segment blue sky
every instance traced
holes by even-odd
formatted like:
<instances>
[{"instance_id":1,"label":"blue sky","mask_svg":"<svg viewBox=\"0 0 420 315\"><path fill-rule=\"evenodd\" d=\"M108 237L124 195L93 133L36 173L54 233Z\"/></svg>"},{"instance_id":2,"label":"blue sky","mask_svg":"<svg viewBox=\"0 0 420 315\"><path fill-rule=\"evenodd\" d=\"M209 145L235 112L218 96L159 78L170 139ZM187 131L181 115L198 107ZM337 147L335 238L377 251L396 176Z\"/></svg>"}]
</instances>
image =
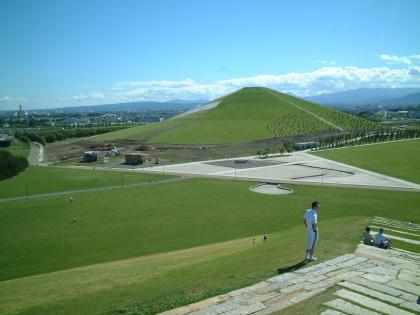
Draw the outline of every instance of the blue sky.
<instances>
[{"instance_id":1,"label":"blue sky","mask_svg":"<svg viewBox=\"0 0 420 315\"><path fill-rule=\"evenodd\" d=\"M311 1L220 1L216 0L202 1L128 1L75 1L40 1L2 0L0 4L0 109L14 109L19 103L28 108L39 108L149 100L192 99L208 99L222 95L244 86L262 85L303 96L362 87L399 87L420 86L420 0Z\"/></svg>"}]
</instances>

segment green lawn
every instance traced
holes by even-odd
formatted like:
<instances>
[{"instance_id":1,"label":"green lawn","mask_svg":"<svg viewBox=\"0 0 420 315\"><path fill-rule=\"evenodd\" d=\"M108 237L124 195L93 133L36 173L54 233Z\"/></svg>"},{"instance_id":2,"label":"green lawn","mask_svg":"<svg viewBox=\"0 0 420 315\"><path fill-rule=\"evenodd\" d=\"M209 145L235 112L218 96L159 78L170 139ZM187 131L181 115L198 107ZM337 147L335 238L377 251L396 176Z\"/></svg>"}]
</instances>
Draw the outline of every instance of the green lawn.
<instances>
[{"instance_id":1,"label":"green lawn","mask_svg":"<svg viewBox=\"0 0 420 315\"><path fill-rule=\"evenodd\" d=\"M334 123L341 125L344 129L361 128L373 128L379 125L346 113L331 109L271 90L263 88L244 88L231 95L226 96L216 108L144 126L139 126L100 135L94 138L95 141L104 141L118 139L142 139L152 143L189 144L216 144L240 142L271 138L277 136L291 136L323 131L336 130L336 129L295 106L291 105L288 101L294 102L300 106Z\"/></svg>"},{"instance_id":2,"label":"green lawn","mask_svg":"<svg viewBox=\"0 0 420 315\"><path fill-rule=\"evenodd\" d=\"M101 187L117 185L125 184L123 185L145 182L151 180L155 181L158 180L173 178L173 176L149 174L129 172L103 171L48 167L30 167L21 174L12 178L0 181L0 198L4 198L20 196L26 196L27 188L30 195L89 188Z\"/></svg>"},{"instance_id":3,"label":"green lawn","mask_svg":"<svg viewBox=\"0 0 420 315\"><path fill-rule=\"evenodd\" d=\"M366 169L420 184L420 169L419 165L420 149L420 138L413 140L406 140L388 143L382 143L370 145L344 148L317 152L313 152L314 155L349 164Z\"/></svg>"},{"instance_id":4,"label":"green lawn","mask_svg":"<svg viewBox=\"0 0 420 315\"><path fill-rule=\"evenodd\" d=\"M42 198L38 200L0 203L1 225L0 242L0 313L7 313L21 308L22 314L54 314L59 307L61 314L97 314L117 312L124 304L128 310L138 307L151 309L157 305L160 310L207 296L228 291L275 275L277 268L286 267L301 261L304 247L304 232L301 222L303 212L316 197L323 204L319 214L321 237L318 250L319 258L326 259L354 250L365 224L376 215L408 221L418 221L418 208L420 193L303 186L293 186L295 192L289 195L275 196L252 193L248 188L253 183L207 179L193 179L188 184L183 181L119 190L75 194L72 205L65 197ZM262 232L269 232L269 244L260 245ZM258 245L252 247L251 238L256 234ZM75 212L78 218L78 223L71 223ZM185 252L173 252L190 248ZM108 263L99 266L93 264Z\"/></svg>"},{"instance_id":5,"label":"green lawn","mask_svg":"<svg viewBox=\"0 0 420 315\"><path fill-rule=\"evenodd\" d=\"M13 141L9 147L0 147L0 150L6 150L10 152L12 154L16 156L19 156L28 157L29 153L29 149L27 145L25 143L18 141Z\"/></svg>"}]
</instances>

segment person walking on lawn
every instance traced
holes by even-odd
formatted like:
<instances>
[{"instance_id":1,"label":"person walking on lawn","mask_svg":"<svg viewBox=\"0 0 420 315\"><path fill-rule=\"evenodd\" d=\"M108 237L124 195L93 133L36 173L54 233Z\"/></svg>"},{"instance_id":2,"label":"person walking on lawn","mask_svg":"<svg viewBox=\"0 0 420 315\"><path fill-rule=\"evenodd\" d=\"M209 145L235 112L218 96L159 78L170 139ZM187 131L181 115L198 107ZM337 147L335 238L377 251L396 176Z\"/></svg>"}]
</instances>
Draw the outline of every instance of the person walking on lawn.
<instances>
[{"instance_id":1,"label":"person walking on lawn","mask_svg":"<svg viewBox=\"0 0 420 315\"><path fill-rule=\"evenodd\" d=\"M314 257L314 250L316 242L319 238L319 234L317 220L317 213L320 208L320 203L317 201L313 201L311 209L306 210L304 214L303 221L306 227L307 244L306 247L306 260L314 261L318 259Z\"/></svg>"}]
</instances>

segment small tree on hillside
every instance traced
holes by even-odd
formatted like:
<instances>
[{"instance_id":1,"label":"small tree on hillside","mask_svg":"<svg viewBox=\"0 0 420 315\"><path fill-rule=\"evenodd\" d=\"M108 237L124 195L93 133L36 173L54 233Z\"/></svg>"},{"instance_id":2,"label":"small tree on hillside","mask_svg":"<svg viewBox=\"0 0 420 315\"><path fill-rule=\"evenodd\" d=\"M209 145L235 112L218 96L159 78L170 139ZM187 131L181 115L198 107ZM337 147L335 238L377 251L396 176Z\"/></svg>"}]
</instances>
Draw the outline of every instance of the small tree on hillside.
<instances>
[{"instance_id":1,"label":"small tree on hillside","mask_svg":"<svg viewBox=\"0 0 420 315\"><path fill-rule=\"evenodd\" d=\"M278 148L278 152L281 154L279 155L283 155L285 151L285 149L283 145L282 145Z\"/></svg>"},{"instance_id":2,"label":"small tree on hillside","mask_svg":"<svg viewBox=\"0 0 420 315\"><path fill-rule=\"evenodd\" d=\"M289 141L286 141L283 145L287 153L290 154L292 151L293 153L293 143Z\"/></svg>"}]
</instances>

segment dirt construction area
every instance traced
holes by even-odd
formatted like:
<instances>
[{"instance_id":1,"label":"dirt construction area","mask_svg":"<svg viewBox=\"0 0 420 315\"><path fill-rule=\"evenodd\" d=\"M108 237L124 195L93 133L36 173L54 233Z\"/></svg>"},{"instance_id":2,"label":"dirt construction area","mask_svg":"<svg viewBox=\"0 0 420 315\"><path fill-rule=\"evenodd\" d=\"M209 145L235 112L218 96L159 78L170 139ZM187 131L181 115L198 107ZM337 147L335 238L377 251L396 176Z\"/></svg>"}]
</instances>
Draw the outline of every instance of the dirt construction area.
<instances>
[{"instance_id":1,"label":"dirt construction area","mask_svg":"<svg viewBox=\"0 0 420 315\"><path fill-rule=\"evenodd\" d=\"M340 186L348 186L398 189L420 191L420 185L399 179L322 158L301 152L297 152L290 155L279 156L262 159L254 156L245 158L235 159L226 159L157 166L150 168L144 168L137 171L148 172L155 172L168 174L189 175L194 175L207 177L252 180L270 183L289 183L312 184Z\"/></svg>"}]
</instances>

